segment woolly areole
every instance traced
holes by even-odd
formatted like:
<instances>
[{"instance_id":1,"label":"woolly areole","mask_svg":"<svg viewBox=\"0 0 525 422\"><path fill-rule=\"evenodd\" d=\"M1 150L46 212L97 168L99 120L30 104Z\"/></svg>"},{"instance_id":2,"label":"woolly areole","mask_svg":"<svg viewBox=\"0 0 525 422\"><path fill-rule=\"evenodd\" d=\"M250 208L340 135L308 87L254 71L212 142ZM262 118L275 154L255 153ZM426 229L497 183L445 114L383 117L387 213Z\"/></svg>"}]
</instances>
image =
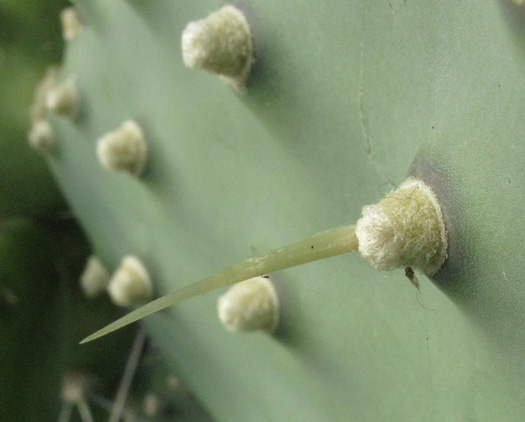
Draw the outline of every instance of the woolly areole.
<instances>
[{"instance_id":1,"label":"woolly areole","mask_svg":"<svg viewBox=\"0 0 525 422\"><path fill-rule=\"evenodd\" d=\"M97 156L102 166L109 170L126 171L135 176L140 175L144 169L147 157L147 146L142 128L133 120L127 120L117 129L106 134L99 139L97 145Z\"/></svg>"},{"instance_id":2,"label":"woolly areole","mask_svg":"<svg viewBox=\"0 0 525 422\"><path fill-rule=\"evenodd\" d=\"M190 22L183 32L181 41L184 64L189 68L200 68L221 75L224 81L241 93L245 90L244 84L253 62L253 40L249 25L243 13L232 5L227 5L202 20Z\"/></svg>"},{"instance_id":3,"label":"woolly areole","mask_svg":"<svg viewBox=\"0 0 525 422\"><path fill-rule=\"evenodd\" d=\"M359 243L359 252L374 267L380 270L390 270L400 267L411 267L419 270L428 275L435 273L443 264L447 256L447 234L440 205L435 195L428 186L421 181L414 178L408 178L395 190L390 192L379 204L364 206L362 210L362 216L356 224L356 233Z\"/></svg>"},{"instance_id":4,"label":"woolly areole","mask_svg":"<svg viewBox=\"0 0 525 422\"><path fill-rule=\"evenodd\" d=\"M218 309L219 319L228 330L233 331L249 331L262 330L270 332L274 330L277 325L279 317L279 305L277 295L274 287L270 280L264 277L255 277L239 283L230 288L224 295L219 298L218 305Z\"/></svg>"},{"instance_id":5,"label":"woolly areole","mask_svg":"<svg viewBox=\"0 0 525 422\"><path fill-rule=\"evenodd\" d=\"M112 301L119 306L126 307L130 307L145 301L150 300L153 295L153 284L149 275L146 269L140 260L134 256L130 255L124 257L120 266L111 279L108 286L108 292Z\"/></svg>"}]
</instances>

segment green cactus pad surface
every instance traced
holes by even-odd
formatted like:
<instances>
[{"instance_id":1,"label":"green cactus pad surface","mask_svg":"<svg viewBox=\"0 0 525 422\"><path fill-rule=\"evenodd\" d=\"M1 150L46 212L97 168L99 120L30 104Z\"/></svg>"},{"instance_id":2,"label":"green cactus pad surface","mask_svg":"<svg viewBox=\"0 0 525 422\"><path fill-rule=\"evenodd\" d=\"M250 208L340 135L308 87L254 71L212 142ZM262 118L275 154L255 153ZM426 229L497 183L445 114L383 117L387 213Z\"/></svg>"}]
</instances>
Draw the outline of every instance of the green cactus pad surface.
<instances>
[{"instance_id":1,"label":"green cactus pad surface","mask_svg":"<svg viewBox=\"0 0 525 422\"><path fill-rule=\"evenodd\" d=\"M153 278L158 294L165 294L250 257L334 227L355 223L363 205L374 203L411 173L429 183L442 204L450 242L448 261L431 280L421 276L419 292L400 271L378 273L355 255L341 256L272 274L281 305L281 322L275 335L226 333L215 315L219 291L200 296L143 320L173 371L193 390L216 420L351 420L370 421L441 420L515 421L525 413L524 367L525 271L521 242L525 238L524 147L525 50L517 45L515 25L506 12L508 5L497 1L472 4L451 1L416 3L408 1L274 2L247 1L240 5L253 31L256 61L247 82L247 94L240 96L211 74L184 68L179 37L188 22L203 18L222 4L210 1L79 1L75 4L86 24L83 32L68 44L61 79L76 77L82 104L77 121L51 117L59 138L58 152L49 160L55 176L98 253L112 267L127 253L140 257ZM140 123L150 152L141 178L103 169L96 158L96 140L130 118Z\"/></svg>"}]
</instances>

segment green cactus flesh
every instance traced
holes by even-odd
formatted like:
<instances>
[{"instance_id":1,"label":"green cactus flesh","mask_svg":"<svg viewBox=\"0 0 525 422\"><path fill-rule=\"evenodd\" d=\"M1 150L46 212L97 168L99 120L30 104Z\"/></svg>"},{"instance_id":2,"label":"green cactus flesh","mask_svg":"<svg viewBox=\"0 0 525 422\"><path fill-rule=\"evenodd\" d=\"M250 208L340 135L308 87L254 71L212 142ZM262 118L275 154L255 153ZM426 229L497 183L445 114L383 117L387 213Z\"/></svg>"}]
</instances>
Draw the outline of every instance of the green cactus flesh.
<instances>
[{"instance_id":1,"label":"green cactus flesh","mask_svg":"<svg viewBox=\"0 0 525 422\"><path fill-rule=\"evenodd\" d=\"M217 420L519 420L524 411L525 293L521 242L525 235L524 155L525 59L505 3L411 2L243 2L242 8L252 28L256 57L245 95L239 96L212 74L183 68L179 37L188 22L204 17L221 5L216 2L152 2L92 0L75 3L86 24L84 31L68 45L61 78L76 77L81 95L81 108L77 121L51 116L59 141L57 154L49 159L52 170L96 250L113 266L131 252L143 260L155 281L158 294L166 294L239 261L333 227L355 222L363 205L373 203L411 173L431 185L443 207L450 243L448 260L430 282L422 278L420 297L401 272L380 273L350 254L271 274L280 296L282 319L275 335L233 335L224 331L216 318L216 291L148 317L143 322L163 352L171 368L190 386ZM96 140L131 118L144 128L150 154L142 177L104 170L96 160Z\"/></svg>"}]
</instances>

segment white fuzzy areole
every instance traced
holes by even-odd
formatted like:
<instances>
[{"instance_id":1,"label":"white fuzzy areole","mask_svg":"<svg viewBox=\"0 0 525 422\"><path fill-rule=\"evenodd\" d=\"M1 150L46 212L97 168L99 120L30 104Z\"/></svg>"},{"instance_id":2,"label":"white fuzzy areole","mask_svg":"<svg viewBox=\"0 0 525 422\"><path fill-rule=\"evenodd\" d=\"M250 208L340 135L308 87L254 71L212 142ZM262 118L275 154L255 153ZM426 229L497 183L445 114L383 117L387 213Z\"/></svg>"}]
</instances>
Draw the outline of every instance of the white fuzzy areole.
<instances>
[{"instance_id":1,"label":"white fuzzy areole","mask_svg":"<svg viewBox=\"0 0 525 422\"><path fill-rule=\"evenodd\" d=\"M130 255L124 257L121 264L112 277L108 286L108 292L112 301L117 305L123 307L130 307L142 303L151 299L153 295L153 285L150 277L146 269L140 260L134 256Z\"/></svg>"},{"instance_id":2,"label":"white fuzzy areole","mask_svg":"<svg viewBox=\"0 0 525 422\"><path fill-rule=\"evenodd\" d=\"M419 270L428 275L435 273L443 264L447 256L447 231L445 227L442 211L436 196L429 187L420 180L410 177L401 184L398 189L391 192L378 204L365 206L362 210L362 216L356 224L356 233L359 243L359 252L374 267L380 270L390 270L400 267L411 267Z\"/></svg>"},{"instance_id":3,"label":"white fuzzy areole","mask_svg":"<svg viewBox=\"0 0 525 422\"><path fill-rule=\"evenodd\" d=\"M49 66L45 75L38 84L35 90L33 102L29 110L30 119L33 123L45 119L48 111L46 104L47 93L57 84L57 80L59 69L57 66Z\"/></svg>"},{"instance_id":4,"label":"white fuzzy areole","mask_svg":"<svg viewBox=\"0 0 525 422\"><path fill-rule=\"evenodd\" d=\"M31 147L40 153L44 155L48 155L53 152L56 148L56 139L53 127L51 125L47 120L40 120L33 123L32 127L28 135L28 141Z\"/></svg>"},{"instance_id":5,"label":"white fuzzy areole","mask_svg":"<svg viewBox=\"0 0 525 422\"><path fill-rule=\"evenodd\" d=\"M62 33L64 40L69 41L73 40L83 29L83 25L82 21L74 7L67 7L61 11L60 16L62 27Z\"/></svg>"},{"instance_id":6,"label":"white fuzzy areole","mask_svg":"<svg viewBox=\"0 0 525 422\"><path fill-rule=\"evenodd\" d=\"M95 382L95 378L92 374L79 370L68 370L64 375L62 381L62 388L61 395L63 400L68 403L75 404L86 401L89 394L93 389Z\"/></svg>"},{"instance_id":7,"label":"white fuzzy areole","mask_svg":"<svg viewBox=\"0 0 525 422\"><path fill-rule=\"evenodd\" d=\"M239 332L254 331L259 330L271 332L276 328L279 318L279 303L276 291L273 285L269 279L264 277L255 277L239 283L230 288L218 301L218 313L221 323L230 331Z\"/></svg>"},{"instance_id":8,"label":"white fuzzy areole","mask_svg":"<svg viewBox=\"0 0 525 422\"><path fill-rule=\"evenodd\" d=\"M67 118L74 119L77 117L79 109L80 98L75 78L72 77L65 81L57 84L48 90L45 101L47 109Z\"/></svg>"},{"instance_id":9,"label":"white fuzzy areole","mask_svg":"<svg viewBox=\"0 0 525 422\"><path fill-rule=\"evenodd\" d=\"M89 257L84 270L80 278L80 284L84 295L90 298L94 297L106 290L109 283L109 273L98 257L93 255Z\"/></svg>"},{"instance_id":10,"label":"white fuzzy areole","mask_svg":"<svg viewBox=\"0 0 525 422\"><path fill-rule=\"evenodd\" d=\"M131 174L137 176L141 174L144 168L147 157L147 146L143 132L138 123L133 120L126 120L121 127L102 136L97 143L97 156L102 166L110 170L127 171Z\"/></svg>"},{"instance_id":11,"label":"white fuzzy areole","mask_svg":"<svg viewBox=\"0 0 525 422\"><path fill-rule=\"evenodd\" d=\"M144 396L142 404L142 409L145 416L152 418L159 416L163 412L165 408L164 404L156 393L150 392Z\"/></svg>"},{"instance_id":12,"label":"white fuzzy areole","mask_svg":"<svg viewBox=\"0 0 525 422\"><path fill-rule=\"evenodd\" d=\"M195 21L188 24L183 32L181 40L184 64L189 68L197 68L221 75L224 81L240 92L245 91L245 82L254 60L254 53L253 40L250 27L243 13L233 6L227 5L202 20Z\"/></svg>"}]
</instances>

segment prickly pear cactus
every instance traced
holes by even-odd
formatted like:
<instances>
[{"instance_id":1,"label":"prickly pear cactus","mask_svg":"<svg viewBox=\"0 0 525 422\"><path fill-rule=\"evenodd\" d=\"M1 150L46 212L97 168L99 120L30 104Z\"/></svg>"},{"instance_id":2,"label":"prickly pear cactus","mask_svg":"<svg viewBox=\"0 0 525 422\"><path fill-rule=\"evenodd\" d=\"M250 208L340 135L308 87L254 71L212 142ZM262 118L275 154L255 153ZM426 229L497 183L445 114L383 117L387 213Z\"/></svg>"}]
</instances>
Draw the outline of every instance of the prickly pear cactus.
<instances>
[{"instance_id":1,"label":"prickly pear cactus","mask_svg":"<svg viewBox=\"0 0 525 422\"><path fill-rule=\"evenodd\" d=\"M354 256L346 255L271 274L279 296L281 317L275 333L233 334L225 331L215 315L219 292L215 291L144 319L144 325L167 358L169 366L190 386L216 420L518 420L524 413L525 287L521 277L525 270L520 245L525 235L524 148L525 63L522 37L523 5L505 0L466 5L455 1L416 3L398 0L387 2L244 2L239 5L252 31L255 59L247 79L232 88L210 73L186 68L181 55L180 37L188 22L203 18L222 5L211 1L157 2L82 0L74 3L84 27L68 44L59 80L75 80L79 98L78 111L68 116L48 114L57 139L56 151L45 158L98 254L114 268L127 253L139 256L153 278L158 295L167 293L252 255L358 219L364 204L372 203L411 174L426 182L439 198L448 232L448 259L431 279L420 275L417 291L401 271L379 272ZM146 140L148 155L143 172L107 170L97 159L97 141L130 121L136 122L135 138Z\"/></svg>"}]
</instances>

